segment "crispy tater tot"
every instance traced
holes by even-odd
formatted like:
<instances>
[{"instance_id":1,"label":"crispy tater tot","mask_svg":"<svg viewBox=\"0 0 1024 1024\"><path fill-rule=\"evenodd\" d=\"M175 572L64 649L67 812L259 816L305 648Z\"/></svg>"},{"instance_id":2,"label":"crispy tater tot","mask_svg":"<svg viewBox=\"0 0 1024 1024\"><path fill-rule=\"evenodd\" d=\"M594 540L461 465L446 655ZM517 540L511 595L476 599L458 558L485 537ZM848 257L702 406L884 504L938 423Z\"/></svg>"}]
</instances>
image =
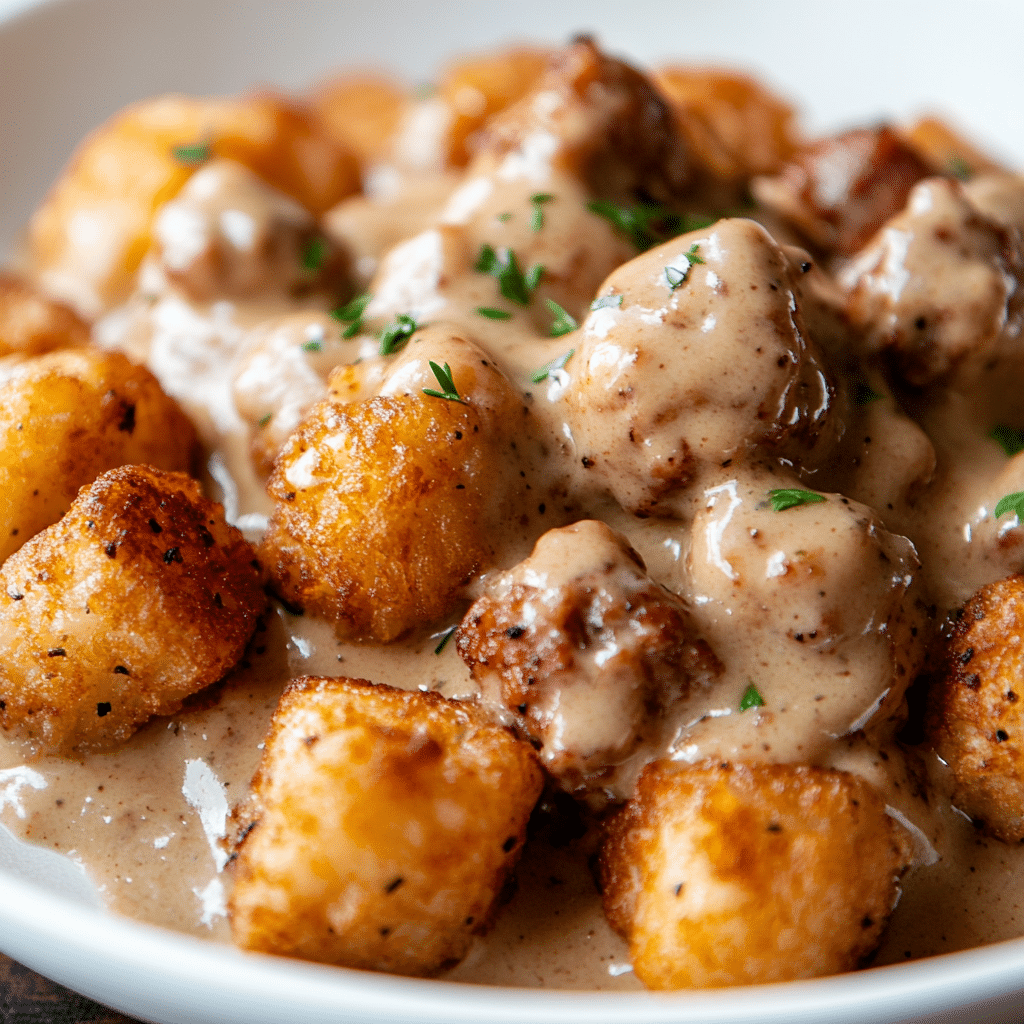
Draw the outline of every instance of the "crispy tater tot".
<instances>
[{"instance_id":1,"label":"crispy tater tot","mask_svg":"<svg viewBox=\"0 0 1024 1024\"><path fill-rule=\"evenodd\" d=\"M325 129L355 154L361 165L365 167L382 159L387 153L393 137L400 123L402 112L408 100L407 90L397 83L383 76L367 74L341 77L329 80L317 88L309 99L323 122Z\"/></svg>"},{"instance_id":2,"label":"crispy tater tot","mask_svg":"<svg viewBox=\"0 0 1024 1024\"><path fill-rule=\"evenodd\" d=\"M687 607L682 600L654 582L646 573L644 563L624 538L599 521L583 521L544 533L528 558L506 572L490 575L484 595L468 610L457 633L458 651L489 698L503 702L537 743L543 764L565 790L583 795L605 791L622 799L634 777L618 770L642 744L654 745L670 711L693 690L707 689L722 667L706 642L698 637Z\"/></svg>"},{"instance_id":3,"label":"crispy tater tot","mask_svg":"<svg viewBox=\"0 0 1024 1024\"><path fill-rule=\"evenodd\" d=\"M354 157L329 135L310 108L270 93L229 100L205 100L171 95L132 105L87 137L31 221L29 235L31 270L47 289L92 316L125 297L151 240L151 222L157 209L174 196L195 170L211 155L236 160L318 216L358 188L358 170Z\"/></svg>"},{"instance_id":4,"label":"crispy tater tot","mask_svg":"<svg viewBox=\"0 0 1024 1024\"><path fill-rule=\"evenodd\" d=\"M930 692L927 729L938 755L949 765L953 781L953 803L974 818L987 833L1010 843L1024 839L1024 688L1024 650L1020 647L1024 630L1024 576L1016 574L980 588L966 604L945 643L944 669Z\"/></svg>"},{"instance_id":5,"label":"crispy tater tot","mask_svg":"<svg viewBox=\"0 0 1024 1024\"><path fill-rule=\"evenodd\" d=\"M266 602L253 550L238 530L225 523L222 508L202 497L198 483L182 473L169 473L143 466L124 466L105 473L81 492L63 519L29 541L0 568L0 727L42 752L80 753L121 743L151 716L177 711L185 697L221 679L241 657Z\"/></svg>"},{"instance_id":6,"label":"crispy tater tot","mask_svg":"<svg viewBox=\"0 0 1024 1024\"><path fill-rule=\"evenodd\" d=\"M927 116L918 120L903 133L908 143L931 168L933 174L947 175L963 180L973 178L976 174L1005 171L1005 168L946 121L933 116Z\"/></svg>"},{"instance_id":7,"label":"crispy tater tot","mask_svg":"<svg viewBox=\"0 0 1024 1024\"><path fill-rule=\"evenodd\" d=\"M491 723L477 705L452 701L432 692L405 691L360 680L304 678L295 680L285 692L272 721L263 760L253 783L256 817L242 841L230 905L234 941L245 948L359 968L428 976L456 963L467 953L473 937L489 928L501 888L523 845L528 817L542 790L542 774L532 749L506 729Z\"/></svg>"},{"instance_id":8,"label":"crispy tater tot","mask_svg":"<svg viewBox=\"0 0 1024 1024\"><path fill-rule=\"evenodd\" d=\"M744 188L750 176L776 173L797 147L793 108L768 91L763 84L748 76L716 68L670 66L657 71L653 81L667 98L694 160L705 174L718 181Z\"/></svg>"},{"instance_id":9,"label":"crispy tater tot","mask_svg":"<svg viewBox=\"0 0 1024 1024\"><path fill-rule=\"evenodd\" d=\"M278 593L289 602L331 621L340 636L387 642L450 611L466 581L494 557L494 518L507 508L508 475L503 464L514 458L527 412L502 374L477 346L454 335L441 323L419 333L393 367L384 393L350 404L329 398L318 403L282 450L266 488L276 504L261 551ZM422 388L432 381L427 358L449 363L461 401L425 395Z\"/></svg>"},{"instance_id":10,"label":"crispy tater tot","mask_svg":"<svg viewBox=\"0 0 1024 1024\"><path fill-rule=\"evenodd\" d=\"M84 348L53 352L24 362L0 390L0 562L40 530L55 522L67 510L80 487L91 482L100 472L121 465L136 463L171 470L188 470L198 446L194 427L147 369L134 365L123 354Z\"/></svg>"},{"instance_id":11,"label":"crispy tater tot","mask_svg":"<svg viewBox=\"0 0 1024 1024\"><path fill-rule=\"evenodd\" d=\"M634 971L648 988L666 989L774 982L825 975L852 969L875 948L899 894L898 879L912 858L909 836L889 815L879 794L859 777L840 771L804 766L655 761L640 776L636 796L612 821L599 860L605 910L611 925L628 939Z\"/></svg>"},{"instance_id":12,"label":"crispy tater tot","mask_svg":"<svg viewBox=\"0 0 1024 1024\"><path fill-rule=\"evenodd\" d=\"M30 356L39 355L55 349L85 345L89 339L89 325L69 306L47 299L26 281L7 273L0 272L0 357L15 354Z\"/></svg>"}]
</instances>

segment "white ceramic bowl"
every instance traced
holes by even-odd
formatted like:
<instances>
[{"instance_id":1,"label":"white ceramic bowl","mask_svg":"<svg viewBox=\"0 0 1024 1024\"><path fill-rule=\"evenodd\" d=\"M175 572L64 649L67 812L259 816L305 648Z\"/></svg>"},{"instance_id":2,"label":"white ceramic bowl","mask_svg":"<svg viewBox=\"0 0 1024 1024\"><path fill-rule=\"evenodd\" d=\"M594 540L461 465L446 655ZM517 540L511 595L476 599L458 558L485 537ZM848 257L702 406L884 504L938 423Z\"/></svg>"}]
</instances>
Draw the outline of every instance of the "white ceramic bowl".
<instances>
[{"instance_id":1,"label":"white ceramic bowl","mask_svg":"<svg viewBox=\"0 0 1024 1024\"><path fill-rule=\"evenodd\" d=\"M671 56L727 62L755 69L802 106L809 127L840 126L937 108L968 128L982 143L1024 166L1024 128L1017 111L1022 82L1018 43L1024 36L1024 4L871 1L830 5L802 0L719 0L701 5L657 2L520 0L512 5L450 0L442 6L404 0L372 5L322 0L72 0L39 4L24 0L0 0L0 254L11 252L21 227L81 135L131 100L164 91L225 93L263 82L299 88L340 67L388 65L414 81L428 78L444 55L512 39L558 40L580 30L596 31L607 47L643 63ZM705 1022L862 1024L887 1021L1020 1020L1024 1014L1021 974L1024 940L830 979L777 986L666 995L512 990L408 980L250 955L109 915L100 909L83 877L63 858L19 846L0 828L0 949L60 982L123 1011L158 1022L253 1024L321 1021L458 1022Z\"/></svg>"}]
</instances>

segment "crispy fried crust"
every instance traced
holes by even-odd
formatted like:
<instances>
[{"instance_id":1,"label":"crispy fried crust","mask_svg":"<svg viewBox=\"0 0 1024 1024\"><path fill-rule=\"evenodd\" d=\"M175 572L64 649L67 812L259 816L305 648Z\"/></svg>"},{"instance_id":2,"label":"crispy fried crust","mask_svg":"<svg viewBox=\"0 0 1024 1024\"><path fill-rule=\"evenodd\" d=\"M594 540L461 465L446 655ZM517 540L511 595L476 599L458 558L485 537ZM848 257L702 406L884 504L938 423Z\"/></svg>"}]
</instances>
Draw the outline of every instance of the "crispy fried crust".
<instances>
[{"instance_id":1,"label":"crispy fried crust","mask_svg":"<svg viewBox=\"0 0 1024 1024\"><path fill-rule=\"evenodd\" d=\"M68 508L80 487L93 481L103 471L123 464L144 464L170 470L188 470L198 446L194 427L149 371L133 364L122 354L83 348L55 352L26 361L0 391L0 560L6 558L31 536L58 520Z\"/></svg>"},{"instance_id":2,"label":"crispy fried crust","mask_svg":"<svg viewBox=\"0 0 1024 1024\"><path fill-rule=\"evenodd\" d=\"M197 483L182 473L168 473L142 466L127 466L109 471L83 490L62 520L25 544L0 570L0 726L42 751L79 753L120 743L150 716L177 711L185 697L221 679L240 658L266 602L253 550L238 531L225 522L222 508L202 497Z\"/></svg>"},{"instance_id":3,"label":"crispy fried crust","mask_svg":"<svg viewBox=\"0 0 1024 1024\"><path fill-rule=\"evenodd\" d=\"M274 94L258 94L229 101L166 96L131 105L85 139L31 222L29 238L32 269L53 290L93 314L126 296L149 242L154 212L177 193L202 161L202 152L238 161L318 215L358 189L358 169L354 157L326 132L312 108ZM83 259L76 240L87 229L95 236L88 262ZM185 158L174 155L184 147Z\"/></svg>"},{"instance_id":4,"label":"crispy fried crust","mask_svg":"<svg viewBox=\"0 0 1024 1024\"><path fill-rule=\"evenodd\" d=\"M27 282L10 274L0 272L0 357L15 353L28 356L38 355L55 349L86 344L89 339L89 326L70 307L47 299Z\"/></svg>"},{"instance_id":5,"label":"crispy fried crust","mask_svg":"<svg viewBox=\"0 0 1024 1024\"><path fill-rule=\"evenodd\" d=\"M311 102L323 122L325 129L356 155L361 164L365 167L385 158L400 121L403 110L408 100L407 90L394 80L378 75L355 75L330 79L317 88L311 98Z\"/></svg>"},{"instance_id":6,"label":"crispy fried crust","mask_svg":"<svg viewBox=\"0 0 1024 1024\"><path fill-rule=\"evenodd\" d=\"M987 833L1010 843L1024 839L1024 685L1024 651L1020 642L1024 632L1024 576L1017 574L981 588L968 602L945 644L944 670L932 686L926 727L936 750L949 766L953 781L953 802L981 823Z\"/></svg>"},{"instance_id":7,"label":"crispy fried crust","mask_svg":"<svg viewBox=\"0 0 1024 1024\"><path fill-rule=\"evenodd\" d=\"M657 731L662 716L693 689L708 685L722 667L706 643L697 636L688 610L681 600L650 579L639 556L622 537L600 522L586 521L545 533L528 560L491 580L486 593L470 607L457 633L457 649L476 679L506 705L540 746L543 764L570 791L599 787L610 780L610 771ZM574 565L567 573L560 570L564 561Z\"/></svg>"},{"instance_id":8,"label":"crispy fried crust","mask_svg":"<svg viewBox=\"0 0 1024 1024\"><path fill-rule=\"evenodd\" d=\"M230 904L234 941L246 948L360 968L427 976L461 960L475 935L486 931L494 915L496 900L525 840L526 823L542 788L542 774L532 749L503 728L490 723L476 705L450 701L433 692L405 691L360 680L308 678L294 680L281 699L268 734L263 762L253 782L257 818L242 840Z\"/></svg>"},{"instance_id":9,"label":"crispy fried crust","mask_svg":"<svg viewBox=\"0 0 1024 1024\"><path fill-rule=\"evenodd\" d=\"M520 485L520 476L507 473L507 464L517 459L517 443L524 440L528 410L508 381L478 347L438 325L420 331L392 365L391 393L348 404L330 397L315 405L280 453L267 488L276 505L261 551L279 595L333 623L339 636L388 642L453 610L464 583L493 559L496 526L510 511L512 491ZM449 361L461 402L423 395L423 386L437 383L427 365L427 356Z\"/></svg>"},{"instance_id":10,"label":"crispy fried crust","mask_svg":"<svg viewBox=\"0 0 1024 1024\"><path fill-rule=\"evenodd\" d=\"M660 760L649 765L639 779L636 797L611 821L599 863L605 910L611 925L628 939L635 973L649 988L668 989L771 982L825 975L852 969L875 948L898 895L897 880L910 861L909 836L886 813L882 799L864 780L845 772L807 766L730 764L710 761L695 765Z\"/></svg>"}]
</instances>

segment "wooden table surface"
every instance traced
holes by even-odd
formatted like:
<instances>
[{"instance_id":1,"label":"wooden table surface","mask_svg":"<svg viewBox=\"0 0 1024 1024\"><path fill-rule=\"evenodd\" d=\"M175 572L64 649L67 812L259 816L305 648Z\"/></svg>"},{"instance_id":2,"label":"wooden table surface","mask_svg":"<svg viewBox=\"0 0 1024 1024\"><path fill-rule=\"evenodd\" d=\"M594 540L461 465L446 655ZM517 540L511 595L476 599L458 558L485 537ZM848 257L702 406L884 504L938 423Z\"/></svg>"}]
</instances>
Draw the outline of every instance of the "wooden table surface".
<instances>
[{"instance_id":1,"label":"wooden table surface","mask_svg":"<svg viewBox=\"0 0 1024 1024\"><path fill-rule=\"evenodd\" d=\"M133 1020L93 1002L42 977L0 953L0 1024L134 1024Z\"/></svg>"}]
</instances>

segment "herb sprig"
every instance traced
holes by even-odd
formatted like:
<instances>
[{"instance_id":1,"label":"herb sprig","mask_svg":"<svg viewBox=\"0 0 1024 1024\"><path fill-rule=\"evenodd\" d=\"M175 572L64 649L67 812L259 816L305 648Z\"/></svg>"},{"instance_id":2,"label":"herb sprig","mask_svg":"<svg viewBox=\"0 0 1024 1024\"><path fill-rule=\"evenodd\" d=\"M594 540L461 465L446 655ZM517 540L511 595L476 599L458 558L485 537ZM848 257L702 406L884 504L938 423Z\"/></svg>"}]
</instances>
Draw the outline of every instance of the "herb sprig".
<instances>
[{"instance_id":1,"label":"herb sprig","mask_svg":"<svg viewBox=\"0 0 1024 1024\"><path fill-rule=\"evenodd\" d=\"M565 353L546 364L532 375L531 379L533 383L540 383L547 379L551 374L564 368L572 356L574 355L575 349L570 349Z\"/></svg>"},{"instance_id":2,"label":"herb sprig","mask_svg":"<svg viewBox=\"0 0 1024 1024\"><path fill-rule=\"evenodd\" d=\"M755 685L751 683L742 696L739 705L739 710L743 712L751 708L762 707L766 703Z\"/></svg>"},{"instance_id":3,"label":"herb sprig","mask_svg":"<svg viewBox=\"0 0 1024 1024\"><path fill-rule=\"evenodd\" d=\"M671 265L665 267L665 274L670 288L673 292L686 281L693 265L706 263L698 253L699 243L694 243L687 252L681 255L686 261L686 266L682 268Z\"/></svg>"},{"instance_id":4,"label":"herb sprig","mask_svg":"<svg viewBox=\"0 0 1024 1024\"><path fill-rule=\"evenodd\" d=\"M543 205L549 203L555 198L552 194L544 193L538 193L531 196L530 201L533 208L531 219L531 229L535 232L541 231L544 224L544 218Z\"/></svg>"},{"instance_id":5,"label":"herb sprig","mask_svg":"<svg viewBox=\"0 0 1024 1024\"><path fill-rule=\"evenodd\" d=\"M700 215L676 213L661 205L652 203L640 203L632 207L619 205L609 200L594 200L587 204L589 210L607 220L621 233L630 239L639 251L643 252L659 244L688 231L699 230L714 223L714 219Z\"/></svg>"},{"instance_id":6,"label":"herb sprig","mask_svg":"<svg viewBox=\"0 0 1024 1024\"><path fill-rule=\"evenodd\" d=\"M578 325L575 319L562 307L552 299L547 299L546 304L554 319L551 326L550 337L560 337L576 330Z\"/></svg>"},{"instance_id":7,"label":"herb sprig","mask_svg":"<svg viewBox=\"0 0 1024 1024\"><path fill-rule=\"evenodd\" d=\"M531 299L531 292L535 287L543 268L536 270L531 267L528 274L534 282L532 287L520 268L512 250L504 247L496 250L490 244L483 244L474 270L493 277L498 281L500 293L510 301L524 307L529 306Z\"/></svg>"},{"instance_id":8,"label":"herb sprig","mask_svg":"<svg viewBox=\"0 0 1024 1024\"><path fill-rule=\"evenodd\" d=\"M172 148L171 153L173 158L181 164L194 167L202 165L211 159L212 153L212 145L208 142L197 143L180 145Z\"/></svg>"},{"instance_id":9,"label":"herb sprig","mask_svg":"<svg viewBox=\"0 0 1024 1024\"><path fill-rule=\"evenodd\" d=\"M1024 522L1024 492L1015 492L1004 496L1000 499L995 508L994 514L997 519L1008 512L1014 513L1020 522Z\"/></svg>"},{"instance_id":10,"label":"herb sprig","mask_svg":"<svg viewBox=\"0 0 1024 1024\"><path fill-rule=\"evenodd\" d=\"M773 511L778 512L802 505L826 502L826 497L816 492L802 489L791 488L793 489L773 489L768 492Z\"/></svg>"},{"instance_id":11,"label":"herb sprig","mask_svg":"<svg viewBox=\"0 0 1024 1024\"><path fill-rule=\"evenodd\" d=\"M319 273L323 268L329 252L329 246L326 240L320 236L312 236L303 247L301 255L302 268L312 273Z\"/></svg>"},{"instance_id":12,"label":"herb sprig","mask_svg":"<svg viewBox=\"0 0 1024 1024\"><path fill-rule=\"evenodd\" d=\"M394 354L403 348L410 338L419 328L417 321L411 316L407 314L398 314L393 322L387 326L381 334L379 352L384 356Z\"/></svg>"},{"instance_id":13,"label":"herb sprig","mask_svg":"<svg viewBox=\"0 0 1024 1024\"><path fill-rule=\"evenodd\" d=\"M443 368L431 360L429 364L439 385L441 390L426 388L422 389L426 395L466 404L464 399L460 397L456 389L449 364L445 363Z\"/></svg>"},{"instance_id":14,"label":"herb sprig","mask_svg":"<svg viewBox=\"0 0 1024 1024\"><path fill-rule=\"evenodd\" d=\"M349 339L360 333L363 327L363 317L366 308L372 298L371 293L365 292L351 300L345 305L338 309L332 311L330 315L340 322L349 324L343 333L344 338Z\"/></svg>"}]
</instances>

